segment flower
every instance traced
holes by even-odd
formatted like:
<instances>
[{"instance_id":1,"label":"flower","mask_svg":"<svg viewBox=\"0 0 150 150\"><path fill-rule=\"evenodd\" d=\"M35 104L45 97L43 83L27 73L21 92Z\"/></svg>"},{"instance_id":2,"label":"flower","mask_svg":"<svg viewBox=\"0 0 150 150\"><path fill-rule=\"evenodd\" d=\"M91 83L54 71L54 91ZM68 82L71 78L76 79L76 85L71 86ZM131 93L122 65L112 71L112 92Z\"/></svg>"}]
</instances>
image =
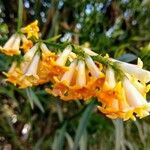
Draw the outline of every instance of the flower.
<instances>
[{"instance_id":1,"label":"flower","mask_svg":"<svg viewBox=\"0 0 150 150\"><path fill-rule=\"evenodd\" d=\"M13 34L5 44L3 47L0 47L0 51L5 54L8 55L12 56L13 55L19 55L20 53L19 47L20 47L21 38L19 34Z\"/></svg>"},{"instance_id":2,"label":"flower","mask_svg":"<svg viewBox=\"0 0 150 150\"><path fill-rule=\"evenodd\" d=\"M33 46L33 42L32 41L27 39L25 35L22 35L21 39L22 37L22 45L23 46L19 47L23 49L25 53Z\"/></svg>"},{"instance_id":3,"label":"flower","mask_svg":"<svg viewBox=\"0 0 150 150\"><path fill-rule=\"evenodd\" d=\"M67 60L66 55L68 58L70 51L72 50L67 47L64 51L64 52L59 55L61 56L56 56L56 54L51 52L44 43L36 43L35 45L24 54L23 59L20 64L14 63L17 65L12 65L13 70L14 71L10 71L11 69L7 72L9 73L4 73L7 77L7 79L6 80L14 84L14 85L18 85L20 88L24 88L37 85L46 83L50 81L53 81L53 77L57 75L61 75L63 73L67 70L67 67L64 66Z\"/></svg>"},{"instance_id":4,"label":"flower","mask_svg":"<svg viewBox=\"0 0 150 150\"><path fill-rule=\"evenodd\" d=\"M12 56L15 55L19 55L21 53L20 50L21 49L23 49L25 52L32 47L32 41L28 40L25 36L26 35L20 34L14 33L16 34L13 34L5 44L3 47L0 47L0 51L5 54L8 55ZM22 47L21 45L20 47L21 43L23 43Z\"/></svg>"},{"instance_id":5,"label":"flower","mask_svg":"<svg viewBox=\"0 0 150 150\"><path fill-rule=\"evenodd\" d=\"M129 74L136 78L142 82L146 83L150 81L150 72L141 68L142 65L140 65L140 66L127 63L119 61L112 59L110 59L114 62L117 62L120 66L124 72ZM140 64L142 63L141 61Z\"/></svg>"},{"instance_id":6,"label":"flower","mask_svg":"<svg viewBox=\"0 0 150 150\"><path fill-rule=\"evenodd\" d=\"M116 118L120 118L124 120L126 120L130 119L135 120L136 118L137 117L142 118L148 115L149 115L150 108L150 104L148 103L143 95L147 95L146 94L147 91L140 90L145 87L143 87L139 89L133 84L135 84L135 80L132 84L131 81L130 81L132 78L130 75L130 80L126 77L123 78L122 81L116 82L114 70L110 68L107 68L106 73L105 81L103 86L101 90L97 92L97 96L98 100L102 103L102 106L98 106L98 108L102 113L106 114L107 117L115 119ZM140 82L136 81L136 85L140 85Z\"/></svg>"},{"instance_id":7,"label":"flower","mask_svg":"<svg viewBox=\"0 0 150 150\"><path fill-rule=\"evenodd\" d=\"M126 78L123 81L123 86L125 91L127 102L128 103L130 107L134 108L134 112L136 113L136 116L142 118L148 115L149 115L150 107L150 103L148 103L144 97L142 95L130 81Z\"/></svg>"},{"instance_id":8,"label":"flower","mask_svg":"<svg viewBox=\"0 0 150 150\"><path fill-rule=\"evenodd\" d=\"M25 27L21 29L21 32L27 34L27 38L35 37L37 40L39 37L39 31L38 22L36 19L35 21Z\"/></svg>"},{"instance_id":9,"label":"flower","mask_svg":"<svg viewBox=\"0 0 150 150\"><path fill-rule=\"evenodd\" d=\"M41 58L39 64L38 70L37 73L39 77L38 84L43 84L53 80L53 76L57 74L53 74L54 70L53 72L53 65L57 57L55 53L53 53L47 48L46 44L42 43L41 43L40 47L41 51Z\"/></svg>"},{"instance_id":10,"label":"flower","mask_svg":"<svg viewBox=\"0 0 150 150\"><path fill-rule=\"evenodd\" d=\"M37 73L38 65L40 60L40 56L38 52L37 51L38 46L37 44L31 48L23 57L23 61L19 64L18 65L15 61L12 65L8 72L9 73L4 73L7 77L6 81L13 83L14 85L18 85L20 89L21 88L24 88L29 87L35 85L38 81L38 77Z\"/></svg>"},{"instance_id":11,"label":"flower","mask_svg":"<svg viewBox=\"0 0 150 150\"><path fill-rule=\"evenodd\" d=\"M48 88L45 90L49 93L54 95L55 96L60 96L60 98L64 100L81 99L86 100L94 96L95 96L95 90L102 84L104 75L102 73L99 67L97 67L97 66L90 56L88 56L84 59L86 60L79 59L77 58L71 62L68 68L68 72L67 70L62 76L55 77L55 82L52 88L53 89ZM86 67L87 65L87 69Z\"/></svg>"}]
</instances>

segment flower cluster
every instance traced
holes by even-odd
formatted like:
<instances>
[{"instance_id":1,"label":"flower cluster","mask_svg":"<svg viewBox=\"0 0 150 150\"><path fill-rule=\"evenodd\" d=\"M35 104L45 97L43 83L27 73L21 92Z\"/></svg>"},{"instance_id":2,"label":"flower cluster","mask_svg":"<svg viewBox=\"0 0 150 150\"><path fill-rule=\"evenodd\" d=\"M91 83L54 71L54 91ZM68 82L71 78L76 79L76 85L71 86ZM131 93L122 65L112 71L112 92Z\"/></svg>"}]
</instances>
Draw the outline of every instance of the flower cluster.
<instances>
[{"instance_id":1,"label":"flower cluster","mask_svg":"<svg viewBox=\"0 0 150 150\"><path fill-rule=\"evenodd\" d=\"M39 34L39 29L37 25L38 21L36 21L21 29L20 32L13 34L3 47L0 47L0 51L5 54L11 56L16 55L20 55L22 56L20 61L14 61L11 66L8 72L4 72L7 81L11 83L20 88L25 88L35 86L46 83L50 82L52 83L50 87L46 88L47 92L55 96L59 96L63 100L67 101L72 100L82 100L86 101L94 97L97 99L99 106L97 106L99 111L106 115L108 117L113 119L120 118L124 120L131 119L135 121L136 117L142 118L149 115L150 109L150 103L146 99L147 94L150 89L150 85L146 84L150 81L150 72L146 70L142 69L143 63L139 58L137 65L129 64L124 62L118 61L107 56L103 57L88 48L81 47L83 46L74 45L70 43L64 47L63 51L54 52L48 48L48 40L44 40L40 39Z\"/></svg>"}]
</instances>

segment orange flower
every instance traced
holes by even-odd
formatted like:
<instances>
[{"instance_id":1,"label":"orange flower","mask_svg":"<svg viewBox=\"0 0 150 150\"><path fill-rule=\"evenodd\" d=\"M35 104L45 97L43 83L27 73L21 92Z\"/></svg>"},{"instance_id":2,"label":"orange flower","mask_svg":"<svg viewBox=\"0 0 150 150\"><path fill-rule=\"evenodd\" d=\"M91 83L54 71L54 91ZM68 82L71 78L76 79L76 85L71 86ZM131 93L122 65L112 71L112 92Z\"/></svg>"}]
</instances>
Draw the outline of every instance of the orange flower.
<instances>
[{"instance_id":1,"label":"orange flower","mask_svg":"<svg viewBox=\"0 0 150 150\"><path fill-rule=\"evenodd\" d=\"M58 77L55 78L55 82L52 88L53 89L46 89L46 91L54 95L55 96L60 96L61 99L66 100L81 99L86 100L94 96L95 96L95 91L99 86L100 88L100 82L102 85L103 80L103 76L104 76L100 70L96 65L91 58L92 57L86 57L85 60L80 60L76 59L72 62L71 63L68 70L62 76ZM86 68L85 64L86 66L87 64L87 70Z\"/></svg>"},{"instance_id":2,"label":"orange flower","mask_svg":"<svg viewBox=\"0 0 150 150\"><path fill-rule=\"evenodd\" d=\"M106 76L104 84L101 90L97 92L97 96L99 101L102 102L102 106L98 106L98 109L107 116L114 119L115 118L120 118L124 120L126 120L130 119L135 120L137 116L141 118L146 116L149 115L150 107L150 105L134 85L126 78L125 77L121 83L121 81L117 83L115 77L114 71L112 69L108 68L106 72Z\"/></svg>"},{"instance_id":3,"label":"orange flower","mask_svg":"<svg viewBox=\"0 0 150 150\"><path fill-rule=\"evenodd\" d=\"M23 49L25 53L33 46L33 42L32 41L27 39L23 34L21 38L22 38L22 45L23 46L19 47Z\"/></svg>"},{"instance_id":4,"label":"orange flower","mask_svg":"<svg viewBox=\"0 0 150 150\"><path fill-rule=\"evenodd\" d=\"M66 54L68 55L63 55L68 51L72 52L71 51L70 49L66 48L63 53L62 52L60 56L56 56L55 54L48 50L47 46L43 43L37 43L30 49L26 52L21 63L17 65L17 63L15 63L16 65L13 64L11 68L14 68L13 71L7 71L9 72L4 74L7 76L7 80L15 85L17 85L21 88L25 88L31 86L42 84L47 83L45 82L53 81L53 77L57 75L60 75L66 71L67 67L64 66L68 56L69 56L69 53Z\"/></svg>"},{"instance_id":5,"label":"orange flower","mask_svg":"<svg viewBox=\"0 0 150 150\"><path fill-rule=\"evenodd\" d=\"M28 40L25 36L26 35L20 34L13 34L5 44L3 47L0 47L0 51L5 54L8 55L12 56L14 55L18 55L22 52L20 52L20 48L24 50L25 52L32 47L32 41ZM22 41L23 45L21 47L21 43Z\"/></svg>"},{"instance_id":6,"label":"orange flower","mask_svg":"<svg viewBox=\"0 0 150 150\"><path fill-rule=\"evenodd\" d=\"M5 54L8 55L12 56L15 55L19 55L20 54L20 50L19 50L21 39L20 35L16 34L13 34L5 44L3 47L0 47L0 51Z\"/></svg>"}]
</instances>

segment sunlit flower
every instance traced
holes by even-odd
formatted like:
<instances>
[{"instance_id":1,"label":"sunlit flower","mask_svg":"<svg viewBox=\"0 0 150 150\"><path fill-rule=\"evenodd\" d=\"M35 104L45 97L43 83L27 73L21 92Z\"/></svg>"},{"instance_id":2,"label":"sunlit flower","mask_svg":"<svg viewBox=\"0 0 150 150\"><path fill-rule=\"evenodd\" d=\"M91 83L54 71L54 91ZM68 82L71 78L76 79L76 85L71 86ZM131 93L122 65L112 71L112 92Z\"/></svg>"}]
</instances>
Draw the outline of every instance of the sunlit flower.
<instances>
[{"instance_id":1,"label":"sunlit flower","mask_svg":"<svg viewBox=\"0 0 150 150\"><path fill-rule=\"evenodd\" d=\"M21 53L20 49L21 49L25 52L31 48L32 46L32 41L27 39L25 36L26 35L20 34L13 34L5 44L3 47L0 47L0 51L5 54L8 55L12 56L15 55L19 55ZM22 42L22 47L21 45Z\"/></svg>"},{"instance_id":2,"label":"sunlit flower","mask_svg":"<svg viewBox=\"0 0 150 150\"><path fill-rule=\"evenodd\" d=\"M46 83L50 81L53 81L53 77L56 76L63 74L67 69L67 65L66 67L65 64L69 55L69 54L71 51L72 50L68 47L58 56L56 56L56 54L51 52L44 43L37 43L30 49L26 52L20 64L14 65L12 65L13 71L7 71L9 72L4 74L7 76L7 80L15 85L17 85L21 88L25 88L31 86L42 84Z\"/></svg>"},{"instance_id":3,"label":"sunlit flower","mask_svg":"<svg viewBox=\"0 0 150 150\"><path fill-rule=\"evenodd\" d=\"M141 68L142 66L141 62L142 63L141 61L140 64L141 65L136 65L123 62L112 59L110 60L117 62L118 62L118 63L124 72L129 74L130 75L131 75L136 78L142 82L146 83L150 81L150 72Z\"/></svg>"},{"instance_id":4,"label":"sunlit flower","mask_svg":"<svg viewBox=\"0 0 150 150\"><path fill-rule=\"evenodd\" d=\"M20 48L21 36L18 34L13 34L5 44L3 47L0 47L0 51L5 54L8 55L12 56L13 55L19 55L20 53L19 46Z\"/></svg>"},{"instance_id":5,"label":"sunlit flower","mask_svg":"<svg viewBox=\"0 0 150 150\"><path fill-rule=\"evenodd\" d=\"M32 41L27 39L25 35L23 35L21 36L22 40L22 44L20 48L22 48L23 49L25 53L33 46L33 42Z\"/></svg>"},{"instance_id":6,"label":"sunlit flower","mask_svg":"<svg viewBox=\"0 0 150 150\"><path fill-rule=\"evenodd\" d=\"M132 83L128 80L130 79L125 78L121 81L117 82L115 78L115 74L113 70L109 68L106 71L106 76L104 84L101 90L97 92L97 96L98 100L102 103L102 106L98 106L98 109L109 117L113 119L118 118L122 118L120 119L126 120L130 119L135 120L136 118L134 117L139 117L141 118L146 116L149 115L150 107L150 105L146 100L143 95L145 95L147 91L148 90L143 91L144 86L140 85L140 83L136 83L136 85L135 87L135 82ZM136 88L137 85L143 86L139 88ZM132 79L132 77L129 78Z\"/></svg>"},{"instance_id":7,"label":"sunlit flower","mask_svg":"<svg viewBox=\"0 0 150 150\"><path fill-rule=\"evenodd\" d=\"M38 84L42 84L53 80L53 76L57 74L53 74L54 70L53 72L53 65L57 57L56 54L51 52L43 42L40 46L41 52L41 57L38 69L38 73L37 73L39 77L39 79Z\"/></svg>"},{"instance_id":8,"label":"sunlit flower","mask_svg":"<svg viewBox=\"0 0 150 150\"><path fill-rule=\"evenodd\" d=\"M21 88L25 88L31 86L32 86L37 83L39 78L38 79L37 71L40 59L40 56L38 52L37 51L37 46L39 45L36 45L34 46L24 55L23 60L20 64L17 64L15 61L12 65L9 71L7 72L9 73L4 73L7 77L6 81L8 81L14 84L15 85L19 86Z\"/></svg>"},{"instance_id":9,"label":"sunlit flower","mask_svg":"<svg viewBox=\"0 0 150 150\"><path fill-rule=\"evenodd\" d=\"M138 117L142 118L148 115L149 115L150 107L150 103L148 103L144 97L142 95L126 77L123 82L123 86L125 91L127 102L128 103L130 107L134 108L134 111Z\"/></svg>"},{"instance_id":10,"label":"sunlit flower","mask_svg":"<svg viewBox=\"0 0 150 150\"><path fill-rule=\"evenodd\" d=\"M27 34L28 39L29 38L34 37L37 39L39 38L39 31L38 22L36 19L35 21L25 27L21 29L21 32Z\"/></svg>"},{"instance_id":11,"label":"sunlit flower","mask_svg":"<svg viewBox=\"0 0 150 150\"><path fill-rule=\"evenodd\" d=\"M64 100L81 99L85 100L95 96L95 91L103 82L104 76L99 68L92 59L92 58L88 56L88 57L85 58L85 60L75 59L69 66L68 71L65 72L62 76L58 77L55 78L55 82L52 88L53 89L46 89L47 91L55 96L60 96L60 98ZM86 67L87 65L87 69Z\"/></svg>"}]
</instances>

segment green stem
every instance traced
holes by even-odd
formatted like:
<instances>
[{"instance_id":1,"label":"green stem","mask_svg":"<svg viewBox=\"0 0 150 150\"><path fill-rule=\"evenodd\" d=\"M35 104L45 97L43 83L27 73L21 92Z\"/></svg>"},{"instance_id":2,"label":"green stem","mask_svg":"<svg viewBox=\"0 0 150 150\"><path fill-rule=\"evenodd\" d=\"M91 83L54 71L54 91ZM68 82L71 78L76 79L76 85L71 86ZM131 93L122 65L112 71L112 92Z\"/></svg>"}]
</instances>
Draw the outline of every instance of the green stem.
<instances>
[{"instance_id":1,"label":"green stem","mask_svg":"<svg viewBox=\"0 0 150 150\"><path fill-rule=\"evenodd\" d=\"M23 11L23 0L17 0L19 1L18 4L19 2L18 7L18 20L17 31L19 31L22 25Z\"/></svg>"}]
</instances>

